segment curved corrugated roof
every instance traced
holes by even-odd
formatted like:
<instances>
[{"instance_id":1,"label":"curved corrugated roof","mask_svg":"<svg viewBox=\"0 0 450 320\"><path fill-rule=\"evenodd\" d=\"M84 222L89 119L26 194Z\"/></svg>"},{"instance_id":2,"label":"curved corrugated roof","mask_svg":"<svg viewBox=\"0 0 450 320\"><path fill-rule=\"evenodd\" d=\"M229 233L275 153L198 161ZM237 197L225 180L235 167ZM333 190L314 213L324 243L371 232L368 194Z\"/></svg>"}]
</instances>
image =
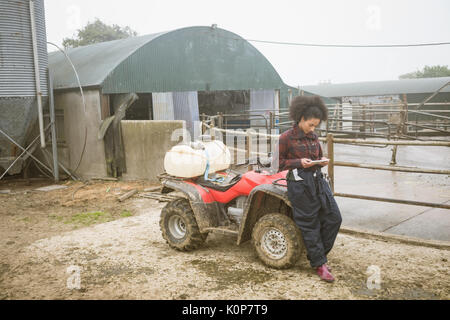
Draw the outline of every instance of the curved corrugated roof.
<instances>
[{"instance_id":1,"label":"curved corrugated roof","mask_svg":"<svg viewBox=\"0 0 450 320\"><path fill-rule=\"evenodd\" d=\"M74 48L68 49L67 53L75 67L79 76L82 87L91 86L100 86L109 74L124 60L128 57L136 50L160 35L164 33L153 34L105 42ZM49 66L52 71L54 84L54 89L73 88L78 87L76 77L71 66L64 55L58 51L49 53Z\"/></svg>"},{"instance_id":2,"label":"curved corrugated roof","mask_svg":"<svg viewBox=\"0 0 450 320\"><path fill-rule=\"evenodd\" d=\"M82 86L100 86L103 93L152 92L255 89L276 89L284 86L283 81L268 60L251 44L239 36L223 29L207 27L189 27L172 31L95 44L68 50L68 55L77 69ZM78 87L72 68L60 51L49 54L49 65L53 74L54 89L68 89Z\"/></svg>"},{"instance_id":3,"label":"curved corrugated roof","mask_svg":"<svg viewBox=\"0 0 450 320\"><path fill-rule=\"evenodd\" d=\"M319 95L326 105L327 104L335 104L339 103L339 101L335 99L320 95ZM300 95L301 93L298 88L292 86L288 86L287 85L286 90L291 90L293 98L294 97ZM303 95L308 96L314 95L318 95L318 94L304 90L301 87L300 89L302 92L303 90Z\"/></svg>"},{"instance_id":4,"label":"curved corrugated roof","mask_svg":"<svg viewBox=\"0 0 450 320\"><path fill-rule=\"evenodd\" d=\"M301 89L320 95L328 97L345 97L368 96L376 95L399 94L429 93L433 93L448 82L450 82L450 77L440 77L436 78L408 79L385 81L357 82L353 83L328 84L307 86L302 86ZM440 91L443 92L450 92L450 85Z\"/></svg>"}]
</instances>

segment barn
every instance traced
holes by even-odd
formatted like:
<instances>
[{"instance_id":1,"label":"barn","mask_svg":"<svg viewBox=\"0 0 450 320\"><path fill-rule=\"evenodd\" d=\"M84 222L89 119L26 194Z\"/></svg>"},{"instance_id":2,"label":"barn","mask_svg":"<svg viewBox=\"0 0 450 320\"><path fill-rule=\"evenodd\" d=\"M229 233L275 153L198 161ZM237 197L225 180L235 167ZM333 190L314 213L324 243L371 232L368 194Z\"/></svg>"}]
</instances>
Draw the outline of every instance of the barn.
<instances>
[{"instance_id":1,"label":"barn","mask_svg":"<svg viewBox=\"0 0 450 320\"><path fill-rule=\"evenodd\" d=\"M390 121L390 117L395 116L402 107L407 111L406 125L409 136L426 135L438 135L449 136L450 77L437 77L433 78L405 79L384 81L373 81L349 83L325 84L304 86L300 88L310 92L337 100L342 106L350 111L340 117L347 119L343 126L352 126L352 120L364 118L369 119L369 112L363 110L366 108L379 109L373 118L375 120L381 120ZM362 123L354 122L353 127L359 127ZM361 110L365 111L365 116L361 117Z\"/></svg>"},{"instance_id":2,"label":"barn","mask_svg":"<svg viewBox=\"0 0 450 320\"><path fill-rule=\"evenodd\" d=\"M172 131L184 125L194 137L198 132L196 124L202 113L213 115L219 112L228 113L257 110L262 112L266 110L277 111L287 107L292 88L286 85L269 61L250 43L236 34L216 27L204 27L198 26L90 45L67 50L67 54L57 51L49 54L49 68L52 75L58 134L59 158L71 170L83 177L104 176L122 176L126 178L155 178L162 170L162 159L166 150L175 143L171 137ZM98 138L102 123L117 113L121 103L133 93L137 96L126 110L119 127L123 141L116 140L113 146ZM124 148L117 156L117 148ZM83 97L80 93L80 85L83 89Z\"/></svg>"}]
</instances>

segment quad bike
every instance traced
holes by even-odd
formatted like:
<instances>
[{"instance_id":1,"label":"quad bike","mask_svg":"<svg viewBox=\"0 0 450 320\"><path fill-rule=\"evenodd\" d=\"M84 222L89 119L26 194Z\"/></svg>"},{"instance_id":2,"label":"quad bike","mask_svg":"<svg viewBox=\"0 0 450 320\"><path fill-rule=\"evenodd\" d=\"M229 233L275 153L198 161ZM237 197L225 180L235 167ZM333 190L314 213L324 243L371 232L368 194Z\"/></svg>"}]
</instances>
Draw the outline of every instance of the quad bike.
<instances>
[{"instance_id":1,"label":"quad bike","mask_svg":"<svg viewBox=\"0 0 450 320\"><path fill-rule=\"evenodd\" d=\"M186 179L178 178L162 174L160 179L163 186L162 193L176 191L185 195L170 202L162 209L160 220L160 226L163 237L172 248L182 251L190 251L199 247L206 239L208 233L219 233L236 236L238 245L251 239L259 258L263 263L271 267L280 269L292 267L298 260L304 249L301 233L292 218L292 208L287 196L286 171L273 174L258 167L258 170L249 171L243 174L229 172L231 171L215 173L224 177L225 181L218 183L207 180L202 177Z\"/></svg>"}]
</instances>

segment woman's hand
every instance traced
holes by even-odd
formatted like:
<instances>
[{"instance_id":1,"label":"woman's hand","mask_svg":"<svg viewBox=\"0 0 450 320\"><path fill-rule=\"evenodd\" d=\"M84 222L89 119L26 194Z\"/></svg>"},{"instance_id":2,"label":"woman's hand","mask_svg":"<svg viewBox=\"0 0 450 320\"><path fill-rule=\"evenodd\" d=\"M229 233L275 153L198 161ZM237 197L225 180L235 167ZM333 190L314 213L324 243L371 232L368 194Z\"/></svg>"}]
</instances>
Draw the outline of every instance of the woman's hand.
<instances>
[{"instance_id":1,"label":"woman's hand","mask_svg":"<svg viewBox=\"0 0 450 320\"><path fill-rule=\"evenodd\" d=\"M329 163L329 159L325 157L322 157L321 160L328 160L325 162L319 164L323 167L324 167L328 165Z\"/></svg>"},{"instance_id":2,"label":"woman's hand","mask_svg":"<svg viewBox=\"0 0 450 320\"><path fill-rule=\"evenodd\" d=\"M302 158L301 161L302 167L304 168L308 168L313 166L315 164L311 163L311 159L306 158Z\"/></svg>"}]
</instances>

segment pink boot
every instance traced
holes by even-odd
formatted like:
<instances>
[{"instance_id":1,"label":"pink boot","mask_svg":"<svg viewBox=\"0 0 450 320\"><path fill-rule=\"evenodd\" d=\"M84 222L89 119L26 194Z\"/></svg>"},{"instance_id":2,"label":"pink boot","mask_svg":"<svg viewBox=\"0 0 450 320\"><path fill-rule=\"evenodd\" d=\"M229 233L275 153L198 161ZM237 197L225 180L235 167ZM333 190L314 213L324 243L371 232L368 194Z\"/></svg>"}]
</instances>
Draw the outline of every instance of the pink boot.
<instances>
[{"instance_id":1,"label":"pink boot","mask_svg":"<svg viewBox=\"0 0 450 320\"><path fill-rule=\"evenodd\" d=\"M317 273L321 279L327 282L332 282L335 280L333 276L328 269L327 265L325 264L317 268Z\"/></svg>"}]
</instances>

